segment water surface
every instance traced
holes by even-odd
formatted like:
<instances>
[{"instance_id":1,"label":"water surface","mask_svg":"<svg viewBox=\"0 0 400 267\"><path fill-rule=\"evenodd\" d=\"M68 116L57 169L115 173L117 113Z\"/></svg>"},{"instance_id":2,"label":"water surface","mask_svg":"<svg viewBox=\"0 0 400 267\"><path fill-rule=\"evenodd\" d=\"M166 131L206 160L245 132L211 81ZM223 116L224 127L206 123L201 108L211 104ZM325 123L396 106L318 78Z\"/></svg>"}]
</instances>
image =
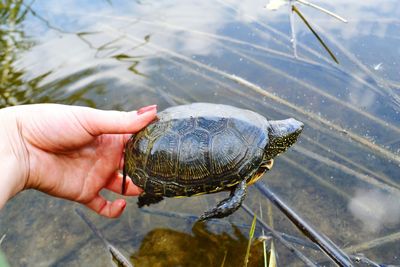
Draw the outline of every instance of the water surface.
<instances>
[{"instance_id":1,"label":"water surface","mask_svg":"<svg viewBox=\"0 0 400 267\"><path fill-rule=\"evenodd\" d=\"M335 64L300 19L295 17L298 59L294 57L291 40L288 5L274 11L264 9L265 1L208 0L196 1L41 1L37 0L1 10L0 41L0 106L47 102L82 105L105 109L130 110L156 103L160 110L173 105L195 102L223 103L253 110L271 119L297 118L306 124L299 143L276 160L273 169L262 180L299 214L350 254L361 253L378 263L400 265L400 174L400 37L400 9L397 1L354 1L314 2L347 18L349 22L344 24L309 7L298 6L337 57L341 64ZM139 266L171 266L190 258L194 259L191 266L220 266L226 252L240 267L247 243L247 231L252 218L241 210L224 220L238 226L242 236L228 223L210 223L207 228L193 228L193 221L144 212L137 208L135 198L129 198L126 211L120 219L109 220L86 211L111 243L119 248ZM0 229L1 247L12 266L44 266L55 265L110 266L111 259L102 245L73 211L77 205L67 201L51 198L39 192L27 191L14 198L0 213ZM306 240L278 210L269 207L269 202L252 187L245 202L257 213L261 204L265 220L277 230ZM153 206L154 210L199 215L226 195L217 194L187 199L169 199ZM275 243L281 266L302 266L302 262L283 246ZM298 246L310 258L327 266L333 266L321 252ZM182 246L156 246L158 239ZM203 242L220 245L222 249L207 249ZM205 257L197 257L200 250Z\"/></svg>"}]
</instances>

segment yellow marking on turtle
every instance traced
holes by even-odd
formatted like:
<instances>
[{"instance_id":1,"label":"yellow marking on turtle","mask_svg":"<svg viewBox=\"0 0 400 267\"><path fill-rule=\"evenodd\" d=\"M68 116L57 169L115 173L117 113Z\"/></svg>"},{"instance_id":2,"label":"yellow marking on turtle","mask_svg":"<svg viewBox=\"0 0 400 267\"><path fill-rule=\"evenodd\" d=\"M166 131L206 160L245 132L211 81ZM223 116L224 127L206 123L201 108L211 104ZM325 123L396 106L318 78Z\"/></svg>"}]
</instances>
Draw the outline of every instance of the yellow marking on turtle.
<instances>
[{"instance_id":1,"label":"yellow marking on turtle","mask_svg":"<svg viewBox=\"0 0 400 267\"><path fill-rule=\"evenodd\" d=\"M221 191L221 189L222 188L218 187L217 188L207 191L208 193L212 193Z\"/></svg>"},{"instance_id":2,"label":"yellow marking on turtle","mask_svg":"<svg viewBox=\"0 0 400 267\"><path fill-rule=\"evenodd\" d=\"M190 197L202 195L209 193L207 192L200 192L195 194L194 194L190 196L185 195L179 196L175 196L171 198L178 198L176 199Z\"/></svg>"},{"instance_id":3,"label":"yellow marking on turtle","mask_svg":"<svg viewBox=\"0 0 400 267\"><path fill-rule=\"evenodd\" d=\"M256 182L263 176L264 172L259 172L261 173L257 173L251 177L249 181L247 183L248 187L249 186L255 183Z\"/></svg>"},{"instance_id":4,"label":"yellow marking on turtle","mask_svg":"<svg viewBox=\"0 0 400 267\"><path fill-rule=\"evenodd\" d=\"M271 159L267 161L260 166L263 167L267 169L267 170L271 170L274 164L274 160L272 159Z\"/></svg>"},{"instance_id":5,"label":"yellow marking on turtle","mask_svg":"<svg viewBox=\"0 0 400 267\"><path fill-rule=\"evenodd\" d=\"M201 192L197 193L192 195L193 196L198 196L206 194L208 192Z\"/></svg>"},{"instance_id":6,"label":"yellow marking on turtle","mask_svg":"<svg viewBox=\"0 0 400 267\"><path fill-rule=\"evenodd\" d=\"M236 182L226 185L226 187L231 187L238 184L239 182L240 181L236 181Z\"/></svg>"},{"instance_id":7,"label":"yellow marking on turtle","mask_svg":"<svg viewBox=\"0 0 400 267\"><path fill-rule=\"evenodd\" d=\"M270 170L272 168L274 161L272 158L261 165L260 168L264 168L266 170L264 171L260 172L256 172L250 179L247 183L247 185L251 185L258 181L263 175L267 169L268 170Z\"/></svg>"}]
</instances>

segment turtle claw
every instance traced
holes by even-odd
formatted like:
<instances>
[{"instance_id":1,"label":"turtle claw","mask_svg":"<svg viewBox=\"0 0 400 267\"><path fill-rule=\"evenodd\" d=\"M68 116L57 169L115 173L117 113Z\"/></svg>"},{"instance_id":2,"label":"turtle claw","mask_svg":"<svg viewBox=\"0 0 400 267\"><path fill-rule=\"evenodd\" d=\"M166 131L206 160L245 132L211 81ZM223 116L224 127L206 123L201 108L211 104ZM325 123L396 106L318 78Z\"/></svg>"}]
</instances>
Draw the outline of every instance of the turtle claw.
<instances>
[{"instance_id":1,"label":"turtle claw","mask_svg":"<svg viewBox=\"0 0 400 267\"><path fill-rule=\"evenodd\" d=\"M204 214L200 216L199 221L203 221L214 218L222 218L230 215L238 209L241 205L245 197L246 193L246 180L244 180L239 184L238 184L234 190L231 193L229 197L223 200L214 208L205 212Z\"/></svg>"}]
</instances>

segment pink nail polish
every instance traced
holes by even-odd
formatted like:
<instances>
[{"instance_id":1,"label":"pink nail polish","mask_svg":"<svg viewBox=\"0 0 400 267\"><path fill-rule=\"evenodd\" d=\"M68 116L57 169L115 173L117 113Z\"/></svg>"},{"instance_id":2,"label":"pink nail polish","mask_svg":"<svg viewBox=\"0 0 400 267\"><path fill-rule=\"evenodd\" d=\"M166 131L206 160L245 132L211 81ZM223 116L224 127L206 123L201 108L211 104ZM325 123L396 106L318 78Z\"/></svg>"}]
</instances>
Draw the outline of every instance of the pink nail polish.
<instances>
[{"instance_id":1,"label":"pink nail polish","mask_svg":"<svg viewBox=\"0 0 400 267\"><path fill-rule=\"evenodd\" d=\"M139 115L140 115L153 110L157 108L157 105L151 105L149 106L143 107L138 110L137 113Z\"/></svg>"}]
</instances>

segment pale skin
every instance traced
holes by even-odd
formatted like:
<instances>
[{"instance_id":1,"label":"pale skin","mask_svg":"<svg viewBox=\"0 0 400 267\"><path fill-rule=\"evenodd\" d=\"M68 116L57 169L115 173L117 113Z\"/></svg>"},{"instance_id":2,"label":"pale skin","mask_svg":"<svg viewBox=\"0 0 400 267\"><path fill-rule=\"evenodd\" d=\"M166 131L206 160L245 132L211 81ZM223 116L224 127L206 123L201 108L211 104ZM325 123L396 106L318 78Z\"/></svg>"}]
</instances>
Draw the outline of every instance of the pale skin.
<instances>
[{"instance_id":1,"label":"pale skin","mask_svg":"<svg viewBox=\"0 0 400 267\"><path fill-rule=\"evenodd\" d=\"M105 199L100 193L101 189L108 190L121 194L122 178L120 171L123 165L123 152L124 146L131 134L139 131L152 121L156 115L156 106L149 106L132 112L106 111L83 107L52 104L36 104L19 106L0 109L0 168L2 172L0 179L0 209L5 205L7 201L20 192L27 189L35 189L53 196L66 199L80 203L104 216L114 218L121 215L127 202L123 198L112 201ZM135 196L141 193L141 189L134 185L128 178L126 184L126 195Z\"/></svg>"}]
</instances>

